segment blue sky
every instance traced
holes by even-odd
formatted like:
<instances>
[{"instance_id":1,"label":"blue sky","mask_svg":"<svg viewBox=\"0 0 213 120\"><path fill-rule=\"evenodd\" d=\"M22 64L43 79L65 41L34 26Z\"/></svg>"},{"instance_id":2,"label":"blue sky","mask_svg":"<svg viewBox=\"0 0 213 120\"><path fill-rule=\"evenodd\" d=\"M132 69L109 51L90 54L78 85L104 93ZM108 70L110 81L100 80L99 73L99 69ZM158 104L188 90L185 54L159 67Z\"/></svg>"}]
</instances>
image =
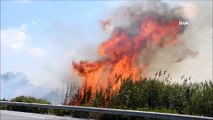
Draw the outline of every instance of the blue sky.
<instances>
[{"instance_id":1,"label":"blue sky","mask_svg":"<svg viewBox=\"0 0 213 120\"><path fill-rule=\"evenodd\" d=\"M11 71L23 73L29 80L27 83L31 84L37 87L43 86L41 87L55 88L60 86L62 80L72 79L70 72L72 60L87 59L93 58L97 45L108 37L108 34L101 31L100 20L107 19L110 15L111 11L117 8L127 1L115 1L117 2L109 1L67 1L47 1L19 0L2 0L1 3L1 73L9 72ZM190 69L194 69L188 75L194 74L198 76L208 76L203 79L212 79L212 69L208 69L201 75L200 71L195 71L201 67L207 67L212 65L212 56L210 51L212 51L211 41L199 41L204 44L200 48L196 47L201 51L196 60L188 58L190 59L176 66L186 66L180 73L181 75L186 73ZM212 29L209 24L204 27L200 28L201 32L195 32L203 35L199 36L207 36L207 38L202 40L209 40L212 36L208 37L211 33ZM205 11L205 5L200 4L201 15L208 16L209 13ZM201 20L194 20L194 22L199 24L203 21ZM173 70L175 74L177 70ZM189 64L193 62L195 64Z\"/></svg>"}]
</instances>

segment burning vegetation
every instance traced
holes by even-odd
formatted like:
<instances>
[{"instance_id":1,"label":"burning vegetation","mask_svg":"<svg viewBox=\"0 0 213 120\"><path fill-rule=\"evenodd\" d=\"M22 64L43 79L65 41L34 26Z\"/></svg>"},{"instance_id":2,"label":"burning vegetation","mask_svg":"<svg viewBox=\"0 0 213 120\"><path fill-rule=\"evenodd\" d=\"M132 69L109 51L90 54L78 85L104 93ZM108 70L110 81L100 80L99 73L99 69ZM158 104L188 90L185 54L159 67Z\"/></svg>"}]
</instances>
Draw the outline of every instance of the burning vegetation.
<instances>
[{"instance_id":1,"label":"burning vegetation","mask_svg":"<svg viewBox=\"0 0 213 120\"><path fill-rule=\"evenodd\" d=\"M173 46L179 46L178 36L184 32L186 26L179 26L178 23L179 20L187 20L177 13L182 8L164 8L164 12L160 12L152 9L142 10L140 12L127 8L127 15L130 19L128 25L124 26L113 26L113 30L111 34L110 38L103 42L98 48L99 59L92 61L83 60L79 62L73 61L73 69L74 73L80 76L84 81L83 85L80 90L77 96L73 101L72 104L78 105L81 100L85 98L85 94L91 93L86 97L89 105L93 101L95 96L97 92L102 90L107 93L103 93L107 100L109 96L113 96L113 93L119 90L123 81L129 79L134 82L139 80L145 77L147 68L149 67L150 63L154 57L155 53L160 49ZM107 22L102 22L104 31L108 26L112 24L110 20L107 20ZM157 2L151 6L163 6L165 7L165 3Z\"/></svg>"}]
</instances>

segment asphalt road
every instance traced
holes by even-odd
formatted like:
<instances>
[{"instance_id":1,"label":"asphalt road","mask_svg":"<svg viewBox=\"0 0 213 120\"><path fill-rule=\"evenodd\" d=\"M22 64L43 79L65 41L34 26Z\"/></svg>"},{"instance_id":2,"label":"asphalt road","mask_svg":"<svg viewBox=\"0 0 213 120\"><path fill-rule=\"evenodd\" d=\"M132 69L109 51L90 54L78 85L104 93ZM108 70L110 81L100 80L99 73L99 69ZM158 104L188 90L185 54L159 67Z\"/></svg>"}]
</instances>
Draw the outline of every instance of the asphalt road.
<instances>
[{"instance_id":1,"label":"asphalt road","mask_svg":"<svg viewBox=\"0 0 213 120\"><path fill-rule=\"evenodd\" d=\"M86 119L81 119L69 117L65 117L50 115L38 114L32 113L18 112L14 111L0 110L0 120L84 120Z\"/></svg>"}]
</instances>

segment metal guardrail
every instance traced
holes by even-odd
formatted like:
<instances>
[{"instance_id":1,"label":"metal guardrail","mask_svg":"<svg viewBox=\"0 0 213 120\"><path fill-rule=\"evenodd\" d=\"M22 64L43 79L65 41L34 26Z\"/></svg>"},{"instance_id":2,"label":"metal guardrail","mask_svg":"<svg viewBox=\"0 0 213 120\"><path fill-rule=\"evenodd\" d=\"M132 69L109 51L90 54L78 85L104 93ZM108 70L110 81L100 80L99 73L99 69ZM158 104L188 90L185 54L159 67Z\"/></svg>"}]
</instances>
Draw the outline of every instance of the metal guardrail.
<instances>
[{"instance_id":1,"label":"metal guardrail","mask_svg":"<svg viewBox=\"0 0 213 120\"><path fill-rule=\"evenodd\" d=\"M152 112L142 111L130 110L116 109L106 108L92 107L74 106L58 105L42 104L34 103L16 102L0 101L1 106L2 105L17 106L35 107L40 108L53 109L70 110L76 111L93 112L102 113L111 114L122 115L135 116L149 118L158 118L162 119L177 120L213 120L213 117L196 116L188 115L176 114L166 113Z\"/></svg>"}]
</instances>

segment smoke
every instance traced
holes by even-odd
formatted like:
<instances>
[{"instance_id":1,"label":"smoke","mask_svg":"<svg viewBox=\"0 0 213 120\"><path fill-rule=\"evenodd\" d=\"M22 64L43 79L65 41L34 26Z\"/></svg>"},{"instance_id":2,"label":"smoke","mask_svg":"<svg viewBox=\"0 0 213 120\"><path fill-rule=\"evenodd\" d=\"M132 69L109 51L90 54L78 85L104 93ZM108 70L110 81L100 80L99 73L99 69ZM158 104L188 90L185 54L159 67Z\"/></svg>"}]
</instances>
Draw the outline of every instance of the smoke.
<instances>
[{"instance_id":1,"label":"smoke","mask_svg":"<svg viewBox=\"0 0 213 120\"><path fill-rule=\"evenodd\" d=\"M22 95L39 97L39 98L46 94L48 92L45 88L37 87L31 84L24 74L20 72L9 72L1 74L1 92L1 99L5 98L6 99L11 99Z\"/></svg>"},{"instance_id":2,"label":"smoke","mask_svg":"<svg viewBox=\"0 0 213 120\"><path fill-rule=\"evenodd\" d=\"M172 6L165 2L154 1L152 2L136 2L138 3L133 2L131 5L127 5L120 8L114 13L111 19L113 24L114 28L121 28L131 36L137 34L140 29L141 20L144 20L144 17L150 16L155 18L158 22L162 22L162 24L165 22L175 18L181 21L188 21L190 25L188 26L181 26L182 30L186 30L187 31L193 25L189 22L191 22L189 18L195 17L196 13L197 15L198 8L197 6L191 3L176 6ZM169 47L166 47L162 49L161 47L152 45L147 49L142 49L143 53L140 57L139 61L142 61L147 63L148 64L165 63L169 63L180 62L190 56L194 56L195 57L198 53L198 51L193 49L192 47L188 45L189 41L193 41L193 39L186 39L182 37L185 36L190 36L183 33L178 36L178 45ZM168 41L174 38L170 38L168 37L161 41L163 42ZM160 20L159 17L163 17Z\"/></svg>"},{"instance_id":3,"label":"smoke","mask_svg":"<svg viewBox=\"0 0 213 120\"><path fill-rule=\"evenodd\" d=\"M168 47L159 51L155 56L154 61L149 69L149 75L153 75L156 72L160 70L167 70L173 75L173 80L177 81L180 80L181 76L184 75L188 76L192 76L194 82L198 82L206 80L212 80L212 67L212 1L204 1L206 2L198 1L194 1L190 2L180 2L176 5L181 9L177 9L176 13L188 19L189 23L183 34L179 35L178 40L179 44L178 46Z\"/></svg>"}]
</instances>

